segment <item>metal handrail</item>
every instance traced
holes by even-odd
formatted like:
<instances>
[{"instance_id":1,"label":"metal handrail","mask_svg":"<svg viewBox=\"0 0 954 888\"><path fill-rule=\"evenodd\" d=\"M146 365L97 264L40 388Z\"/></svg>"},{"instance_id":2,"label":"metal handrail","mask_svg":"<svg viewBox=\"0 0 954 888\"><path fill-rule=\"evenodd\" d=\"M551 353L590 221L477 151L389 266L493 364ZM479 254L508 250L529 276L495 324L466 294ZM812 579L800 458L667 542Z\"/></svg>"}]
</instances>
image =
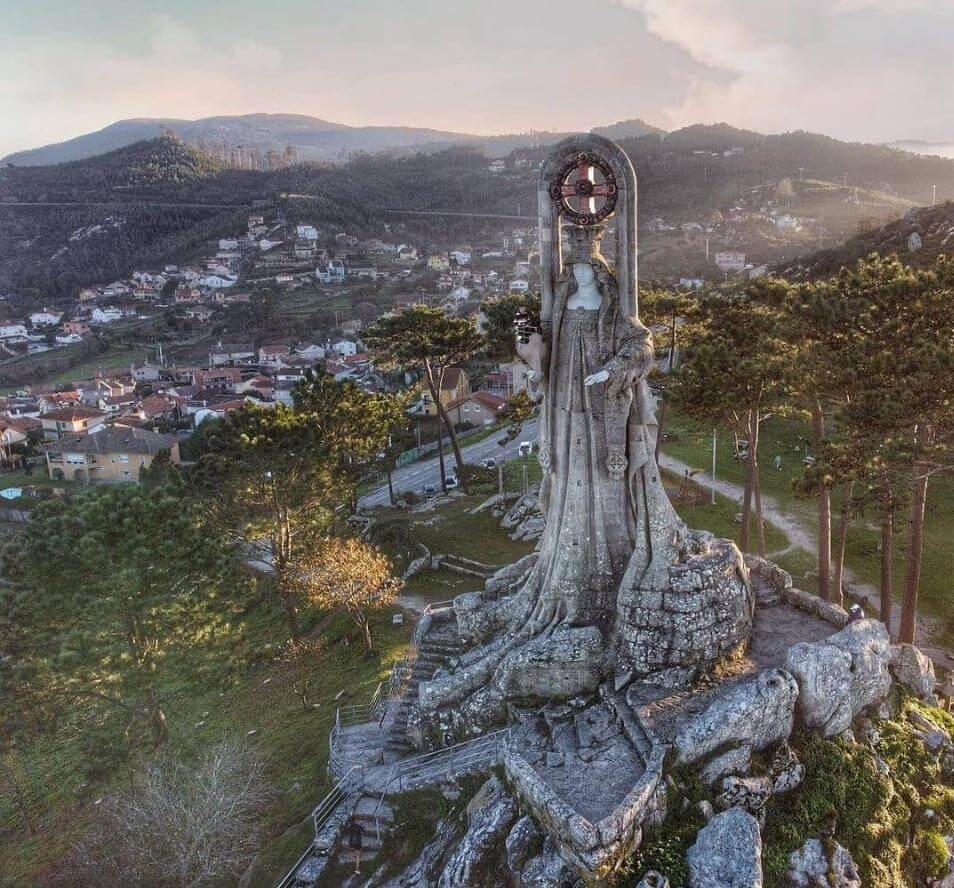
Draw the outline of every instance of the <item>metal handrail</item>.
<instances>
[{"instance_id":1,"label":"metal handrail","mask_svg":"<svg viewBox=\"0 0 954 888\"><path fill-rule=\"evenodd\" d=\"M511 729L505 728L494 732L467 740L455 745L394 762L388 771L381 794L376 805L373 815L377 834L380 840L381 834L380 811L392 783L397 781L402 789L405 778L415 776L443 759L456 766L467 765L480 760L490 748L498 749L509 737ZM434 776L441 776L450 771L449 766L445 771L437 770Z\"/></svg>"},{"instance_id":2,"label":"metal handrail","mask_svg":"<svg viewBox=\"0 0 954 888\"><path fill-rule=\"evenodd\" d=\"M423 627L429 625L425 618L436 611L453 605L454 599L447 599L428 604L422 612L411 638L405 658L394 666L389 684L389 696L393 699L403 696L407 683L410 679L418 654L423 635Z\"/></svg>"},{"instance_id":3,"label":"metal handrail","mask_svg":"<svg viewBox=\"0 0 954 888\"><path fill-rule=\"evenodd\" d=\"M314 837L308 847L278 884L276 888L288 888L293 882L302 864L311 856L314 851L320 829L326 824L348 793L346 789L352 781L352 776L357 771L357 777L363 777L364 766L354 766L345 773L312 811L310 815L314 829Z\"/></svg>"}]
</instances>

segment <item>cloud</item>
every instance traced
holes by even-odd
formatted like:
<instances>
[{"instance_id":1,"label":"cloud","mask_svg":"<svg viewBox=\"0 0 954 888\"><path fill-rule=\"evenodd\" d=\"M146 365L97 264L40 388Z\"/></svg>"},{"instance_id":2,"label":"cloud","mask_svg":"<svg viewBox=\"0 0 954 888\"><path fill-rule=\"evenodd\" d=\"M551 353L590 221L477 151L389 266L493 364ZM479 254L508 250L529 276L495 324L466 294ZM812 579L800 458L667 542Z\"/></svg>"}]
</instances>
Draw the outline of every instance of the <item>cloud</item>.
<instances>
[{"instance_id":1,"label":"cloud","mask_svg":"<svg viewBox=\"0 0 954 888\"><path fill-rule=\"evenodd\" d=\"M624 6L642 14L648 31L705 67L689 79L684 97L664 108L663 119L672 126L695 122L725 121L762 130L810 128L847 138L885 140L912 133L935 139L954 130L954 99L949 89L949 63L944 46L954 37L954 9L940 9L936 0L804 0L769 4L762 0L618 0Z\"/></svg>"}]
</instances>

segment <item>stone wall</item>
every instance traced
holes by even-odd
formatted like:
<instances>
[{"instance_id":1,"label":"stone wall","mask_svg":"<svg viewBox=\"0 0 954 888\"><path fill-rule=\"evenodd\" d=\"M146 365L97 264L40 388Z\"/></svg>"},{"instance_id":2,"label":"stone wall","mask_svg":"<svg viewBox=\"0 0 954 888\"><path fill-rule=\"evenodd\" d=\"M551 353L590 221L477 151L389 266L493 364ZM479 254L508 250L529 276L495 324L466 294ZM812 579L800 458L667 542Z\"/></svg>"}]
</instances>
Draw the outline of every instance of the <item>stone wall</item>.
<instances>
[{"instance_id":1,"label":"stone wall","mask_svg":"<svg viewBox=\"0 0 954 888\"><path fill-rule=\"evenodd\" d=\"M620 596L618 628L618 673L630 669L639 677L668 670L673 674L675 684L686 684L699 672L741 649L751 635L753 602L746 569L736 545L698 533L697 547L669 569L669 588L665 590L632 590Z\"/></svg>"}]
</instances>

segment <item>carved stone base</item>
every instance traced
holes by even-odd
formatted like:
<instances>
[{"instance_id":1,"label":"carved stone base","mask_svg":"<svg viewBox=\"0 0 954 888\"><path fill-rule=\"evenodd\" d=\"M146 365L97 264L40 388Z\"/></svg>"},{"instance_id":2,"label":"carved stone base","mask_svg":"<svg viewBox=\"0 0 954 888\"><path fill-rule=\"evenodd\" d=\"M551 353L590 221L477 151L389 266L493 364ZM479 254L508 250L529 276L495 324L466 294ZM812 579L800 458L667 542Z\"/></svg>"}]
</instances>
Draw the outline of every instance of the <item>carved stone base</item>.
<instances>
[{"instance_id":1,"label":"carved stone base","mask_svg":"<svg viewBox=\"0 0 954 888\"><path fill-rule=\"evenodd\" d=\"M692 535L683 558L669 568L669 588L665 590L630 590L621 594L617 609L617 674L645 677L655 673L666 686L686 686L701 673L711 669L717 662L743 650L751 634L754 603L748 580L748 573L739 550L732 542L696 530Z\"/></svg>"}]
</instances>

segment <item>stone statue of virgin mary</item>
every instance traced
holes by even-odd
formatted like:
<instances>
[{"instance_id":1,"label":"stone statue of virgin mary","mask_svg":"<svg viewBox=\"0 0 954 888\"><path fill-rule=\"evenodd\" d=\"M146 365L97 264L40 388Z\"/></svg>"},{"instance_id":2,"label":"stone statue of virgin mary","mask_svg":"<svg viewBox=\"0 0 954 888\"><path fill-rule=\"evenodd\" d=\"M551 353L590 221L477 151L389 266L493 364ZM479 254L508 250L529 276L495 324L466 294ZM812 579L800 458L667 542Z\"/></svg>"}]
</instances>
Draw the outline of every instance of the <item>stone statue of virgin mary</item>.
<instances>
[{"instance_id":1,"label":"stone statue of virgin mary","mask_svg":"<svg viewBox=\"0 0 954 888\"><path fill-rule=\"evenodd\" d=\"M667 496L655 458L657 428L647 378L655 359L650 333L638 320L636 272L636 181L626 153L609 140L593 135L564 139L542 169L540 190L541 280L541 330L530 336L517 336L518 351L531 368L531 396L540 402L539 458L543 471L540 500L546 527L536 554L522 562L501 596L498 588L457 596L454 608L461 637L477 644L450 670L420 685L418 703L409 721L420 745L441 745L507 721L512 707L586 696L607 680L623 681L669 665L711 660L747 636L745 588L737 579L738 551L723 546L715 556L679 520ZM711 620L730 629L711 631L708 616L687 618L680 599L674 612L657 619L651 613L673 597L673 584L702 589L709 575L727 578L697 600L726 602L712 609ZM610 262L599 252L609 218L615 220L615 261ZM703 567L692 567L692 558L702 557Z\"/></svg>"},{"instance_id":2,"label":"stone statue of virgin mary","mask_svg":"<svg viewBox=\"0 0 954 888\"><path fill-rule=\"evenodd\" d=\"M547 523L530 586L539 588L538 605L533 618L538 625L558 618L571 624L612 625L621 583L646 588L665 588L682 526L667 498L654 457L657 429L647 378L655 359L649 330L621 306L618 280L599 251L604 225L566 226L565 266L553 296L551 311L543 313L544 331L517 349L534 371L531 396L541 397L539 457L544 472L540 499Z\"/></svg>"}]
</instances>

